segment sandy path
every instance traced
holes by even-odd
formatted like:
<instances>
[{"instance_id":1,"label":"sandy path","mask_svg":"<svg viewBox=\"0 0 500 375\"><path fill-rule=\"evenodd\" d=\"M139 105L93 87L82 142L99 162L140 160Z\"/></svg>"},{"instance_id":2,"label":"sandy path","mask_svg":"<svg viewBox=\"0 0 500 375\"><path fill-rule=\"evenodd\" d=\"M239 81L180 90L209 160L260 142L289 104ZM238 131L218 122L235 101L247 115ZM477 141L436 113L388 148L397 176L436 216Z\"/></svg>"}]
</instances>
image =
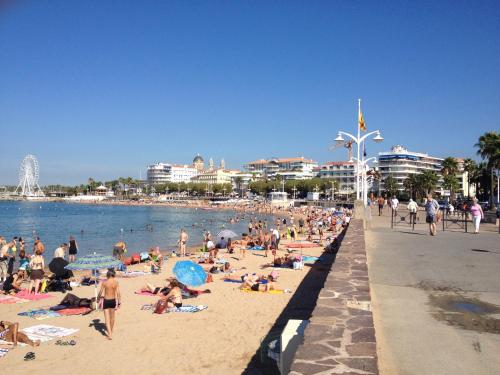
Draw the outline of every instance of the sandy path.
<instances>
[{"instance_id":1,"label":"sandy path","mask_svg":"<svg viewBox=\"0 0 500 375\"><path fill-rule=\"evenodd\" d=\"M134 291L146 283L161 284L162 279L171 275L171 271L178 258L169 258L161 275L124 279L119 279L123 297L122 307L118 312L113 341L108 341L94 328L89 326L97 319L104 321L103 312L95 312L86 316L58 317L39 321L30 318L17 316L18 312L33 308L55 305L63 298L62 293L51 293L55 297L45 300L15 305L0 304L0 319L20 322L21 328L40 324L44 324L81 329L73 338L78 342L75 347L56 346L53 342L45 343L36 349L36 360L26 363L21 359L31 348L19 347L11 351L0 362L3 371L15 373L31 371L55 374L66 374L69 368L78 374L94 369L99 373L117 374L124 371L151 374L241 374L260 345L260 340L266 335L276 319L291 298L292 294L275 294L245 293L237 290L238 284L222 282L222 275L214 275L214 282L202 287L211 289L212 294L204 294L194 299L184 300L185 304L208 305L208 309L198 313L181 313L157 315L139 309L143 304L156 302L156 297L135 295ZM246 272L268 272L272 269L260 270L260 266L272 258L263 258L263 252L247 252L246 258L240 261L229 259L234 267L247 267ZM303 271L281 270L278 287L295 290L309 268L307 266ZM78 287L72 292L81 297L93 297L93 287ZM318 256L322 253L321 248L304 249L304 254Z\"/></svg>"}]
</instances>

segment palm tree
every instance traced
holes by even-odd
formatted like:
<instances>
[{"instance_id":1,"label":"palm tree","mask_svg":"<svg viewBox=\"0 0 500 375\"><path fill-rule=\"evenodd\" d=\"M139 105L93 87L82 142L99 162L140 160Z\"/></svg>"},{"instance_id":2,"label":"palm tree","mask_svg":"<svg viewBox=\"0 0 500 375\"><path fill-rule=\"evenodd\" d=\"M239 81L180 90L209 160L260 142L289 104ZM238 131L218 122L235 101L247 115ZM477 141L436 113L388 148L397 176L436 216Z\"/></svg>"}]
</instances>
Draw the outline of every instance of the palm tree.
<instances>
[{"instance_id":1,"label":"palm tree","mask_svg":"<svg viewBox=\"0 0 500 375\"><path fill-rule=\"evenodd\" d=\"M446 181L446 188L443 183L443 185L446 189L450 190L450 195L451 201L455 201L455 192L459 187L459 185L456 176L459 170L458 165L458 161L452 157L448 157L443 160L442 167L441 171Z\"/></svg>"},{"instance_id":2,"label":"palm tree","mask_svg":"<svg viewBox=\"0 0 500 375\"><path fill-rule=\"evenodd\" d=\"M410 197L416 199L416 195L418 186L418 175L414 174L410 174L403 182L403 184L404 188L410 192Z\"/></svg>"},{"instance_id":3,"label":"palm tree","mask_svg":"<svg viewBox=\"0 0 500 375\"><path fill-rule=\"evenodd\" d=\"M475 145L478 149L477 154L480 155L483 160L487 160L487 167L490 173L490 186L489 193L490 205L492 205L494 197L494 181L493 168L500 168L500 134L495 131L491 131L493 132L488 132L479 137L478 141Z\"/></svg>"},{"instance_id":4,"label":"palm tree","mask_svg":"<svg viewBox=\"0 0 500 375\"><path fill-rule=\"evenodd\" d=\"M465 172L467 172L468 193L468 197L470 197L470 190L471 182L474 177L477 173L478 168L477 164L473 159L467 158L468 159L464 159L463 166Z\"/></svg>"},{"instance_id":5,"label":"palm tree","mask_svg":"<svg viewBox=\"0 0 500 375\"><path fill-rule=\"evenodd\" d=\"M236 176L234 180L236 185L236 187L238 191L239 196L242 197L241 184L242 186L243 178L240 176Z\"/></svg>"},{"instance_id":6,"label":"palm tree","mask_svg":"<svg viewBox=\"0 0 500 375\"><path fill-rule=\"evenodd\" d=\"M418 186L420 191L425 194L430 194L436 189L438 181L439 181L439 177L435 171L431 171L427 170L422 173L418 175Z\"/></svg>"},{"instance_id":7,"label":"palm tree","mask_svg":"<svg viewBox=\"0 0 500 375\"><path fill-rule=\"evenodd\" d=\"M384 181L384 188L388 195L391 196L395 195L397 193L398 189L398 187L397 182L395 178L391 176L387 176Z\"/></svg>"}]
</instances>

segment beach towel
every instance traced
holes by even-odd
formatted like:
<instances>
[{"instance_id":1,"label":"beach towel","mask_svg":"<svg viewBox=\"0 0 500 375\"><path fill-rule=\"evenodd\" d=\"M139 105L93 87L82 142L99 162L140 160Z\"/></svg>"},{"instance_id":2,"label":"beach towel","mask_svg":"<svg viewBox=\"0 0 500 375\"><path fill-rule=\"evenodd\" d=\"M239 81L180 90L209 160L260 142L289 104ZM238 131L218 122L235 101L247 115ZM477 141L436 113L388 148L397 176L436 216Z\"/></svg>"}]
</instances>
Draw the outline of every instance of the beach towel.
<instances>
[{"instance_id":1,"label":"beach towel","mask_svg":"<svg viewBox=\"0 0 500 375\"><path fill-rule=\"evenodd\" d=\"M128 271L121 274L121 277L126 278L137 277L142 276L151 275L151 272L137 271Z\"/></svg>"},{"instance_id":2,"label":"beach towel","mask_svg":"<svg viewBox=\"0 0 500 375\"><path fill-rule=\"evenodd\" d=\"M282 290L271 290L267 292L261 291L254 291L248 288L243 288L245 289L240 289L241 291L249 293L255 293L272 294L282 294L286 291Z\"/></svg>"},{"instance_id":3,"label":"beach towel","mask_svg":"<svg viewBox=\"0 0 500 375\"><path fill-rule=\"evenodd\" d=\"M4 349L0 348L0 358L4 357L9 351L9 349Z\"/></svg>"},{"instance_id":4,"label":"beach towel","mask_svg":"<svg viewBox=\"0 0 500 375\"><path fill-rule=\"evenodd\" d=\"M253 247L246 249L249 250L253 251L258 250L264 250L266 249L262 246L253 246Z\"/></svg>"},{"instance_id":5,"label":"beach towel","mask_svg":"<svg viewBox=\"0 0 500 375\"><path fill-rule=\"evenodd\" d=\"M24 316L32 318L38 320L42 320L55 317L59 317L60 315L58 312L43 308L41 309L33 309L23 312L18 313L19 316Z\"/></svg>"},{"instance_id":6,"label":"beach towel","mask_svg":"<svg viewBox=\"0 0 500 375\"><path fill-rule=\"evenodd\" d=\"M139 309L143 310L147 310L145 311L152 310L153 310L155 306L154 304L146 304L140 307L142 308Z\"/></svg>"},{"instance_id":7,"label":"beach towel","mask_svg":"<svg viewBox=\"0 0 500 375\"><path fill-rule=\"evenodd\" d=\"M193 313L198 312L204 310L208 308L208 306L204 305L193 306L191 305L186 305L178 308L175 307L166 309L168 310L165 311L169 313L178 312L182 312Z\"/></svg>"},{"instance_id":8,"label":"beach towel","mask_svg":"<svg viewBox=\"0 0 500 375\"><path fill-rule=\"evenodd\" d=\"M314 262L320 259L319 257L311 256L302 256L303 263L304 262Z\"/></svg>"},{"instance_id":9,"label":"beach towel","mask_svg":"<svg viewBox=\"0 0 500 375\"><path fill-rule=\"evenodd\" d=\"M57 338L61 338L63 337L72 335L79 331L79 329L73 329L48 325L42 324L22 329L21 331L25 333L29 336L30 335L43 337L51 339Z\"/></svg>"},{"instance_id":10,"label":"beach towel","mask_svg":"<svg viewBox=\"0 0 500 375\"><path fill-rule=\"evenodd\" d=\"M26 299L20 298L10 295L0 295L0 304L12 304L23 303L30 302Z\"/></svg>"},{"instance_id":11,"label":"beach towel","mask_svg":"<svg viewBox=\"0 0 500 375\"><path fill-rule=\"evenodd\" d=\"M241 280L235 279L228 279L227 278L223 279L224 282L233 283L240 283L240 284L244 282L240 279Z\"/></svg>"},{"instance_id":12,"label":"beach towel","mask_svg":"<svg viewBox=\"0 0 500 375\"><path fill-rule=\"evenodd\" d=\"M68 308L57 311L61 316L80 315L85 315L91 312L92 310L91 308L85 307L79 307L75 308Z\"/></svg>"},{"instance_id":13,"label":"beach towel","mask_svg":"<svg viewBox=\"0 0 500 375\"><path fill-rule=\"evenodd\" d=\"M319 247L320 245L315 243L309 242L293 242L295 243L290 243L286 245L287 247L292 249L297 248L308 248Z\"/></svg>"},{"instance_id":14,"label":"beach towel","mask_svg":"<svg viewBox=\"0 0 500 375\"><path fill-rule=\"evenodd\" d=\"M32 301L35 301L44 299L52 297L51 295L47 294L31 294L27 292L29 291L25 289L23 290L22 290L15 295L16 297Z\"/></svg>"}]
</instances>

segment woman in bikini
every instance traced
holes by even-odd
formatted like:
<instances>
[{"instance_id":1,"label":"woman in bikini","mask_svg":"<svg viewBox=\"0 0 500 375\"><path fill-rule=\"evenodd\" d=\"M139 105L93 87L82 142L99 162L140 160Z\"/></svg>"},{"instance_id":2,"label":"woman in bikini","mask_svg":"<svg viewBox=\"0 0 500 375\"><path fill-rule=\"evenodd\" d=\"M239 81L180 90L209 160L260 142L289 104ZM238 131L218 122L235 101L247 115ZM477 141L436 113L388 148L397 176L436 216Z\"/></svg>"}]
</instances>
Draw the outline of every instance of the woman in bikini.
<instances>
[{"instance_id":1,"label":"woman in bikini","mask_svg":"<svg viewBox=\"0 0 500 375\"><path fill-rule=\"evenodd\" d=\"M6 321L0 321L0 340L3 340L9 343L13 343L13 346L17 346L18 343L23 343L34 347L41 345L39 340L34 341L29 339L27 335L19 331L19 323L13 323Z\"/></svg>"},{"instance_id":2,"label":"woman in bikini","mask_svg":"<svg viewBox=\"0 0 500 375\"><path fill-rule=\"evenodd\" d=\"M170 280L170 285L171 289L168 294L163 297L161 297L162 300L166 300L167 302L167 308L171 308L174 307L178 308L182 306L182 297L181 284L175 279Z\"/></svg>"},{"instance_id":3,"label":"woman in bikini","mask_svg":"<svg viewBox=\"0 0 500 375\"><path fill-rule=\"evenodd\" d=\"M98 300L103 299L103 307L105 319L106 328L107 332L107 338L111 341L115 320L115 311L120 305L121 296L118 283L115 279L115 271L111 268L107 273L107 280L102 283L101 288L98 295Z\"/></svg>"},{"instance_id":4,"label":"woman in bikini","mask_svg":"<svg viewBox=\"0 0 500 375\"><path fill-rule=\"evenodd\" d=\"M34 286L34 294L37 294L39 289L40 284L44 276L44 266L45 268L44 260L41 249L35 249L35 254L32 258L29 264L31 270L30 277L30 282L28 291L30 295Z\"/></svg>"}]
</instances>

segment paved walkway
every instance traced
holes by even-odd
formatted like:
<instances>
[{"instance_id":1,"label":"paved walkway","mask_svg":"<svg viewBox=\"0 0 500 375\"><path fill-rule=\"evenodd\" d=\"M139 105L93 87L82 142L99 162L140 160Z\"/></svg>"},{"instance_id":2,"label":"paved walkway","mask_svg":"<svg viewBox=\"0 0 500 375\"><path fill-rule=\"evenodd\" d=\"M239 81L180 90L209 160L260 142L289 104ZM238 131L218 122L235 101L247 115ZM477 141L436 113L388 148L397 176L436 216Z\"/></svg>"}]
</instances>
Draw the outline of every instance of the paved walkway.
<instances>
[{"instance_id":1,"label":"paved walkway","mask_svg":"<svg viewBox=\"0 0 500 375\"><path fill-rule=\"evenodd\" d=\"M408 228L390 229L390 220L386 211L383 217L374 216L371 229L365 232L368 263L380 374L500 374L500 311L485 303L500 305L500 234L492 232L476 235L457 232L439 232L436 237L428 236L427 225L418 225L414 233ZM471 312L476 308L483 310L481 314Z\"/></svg>"}]
</instances>

